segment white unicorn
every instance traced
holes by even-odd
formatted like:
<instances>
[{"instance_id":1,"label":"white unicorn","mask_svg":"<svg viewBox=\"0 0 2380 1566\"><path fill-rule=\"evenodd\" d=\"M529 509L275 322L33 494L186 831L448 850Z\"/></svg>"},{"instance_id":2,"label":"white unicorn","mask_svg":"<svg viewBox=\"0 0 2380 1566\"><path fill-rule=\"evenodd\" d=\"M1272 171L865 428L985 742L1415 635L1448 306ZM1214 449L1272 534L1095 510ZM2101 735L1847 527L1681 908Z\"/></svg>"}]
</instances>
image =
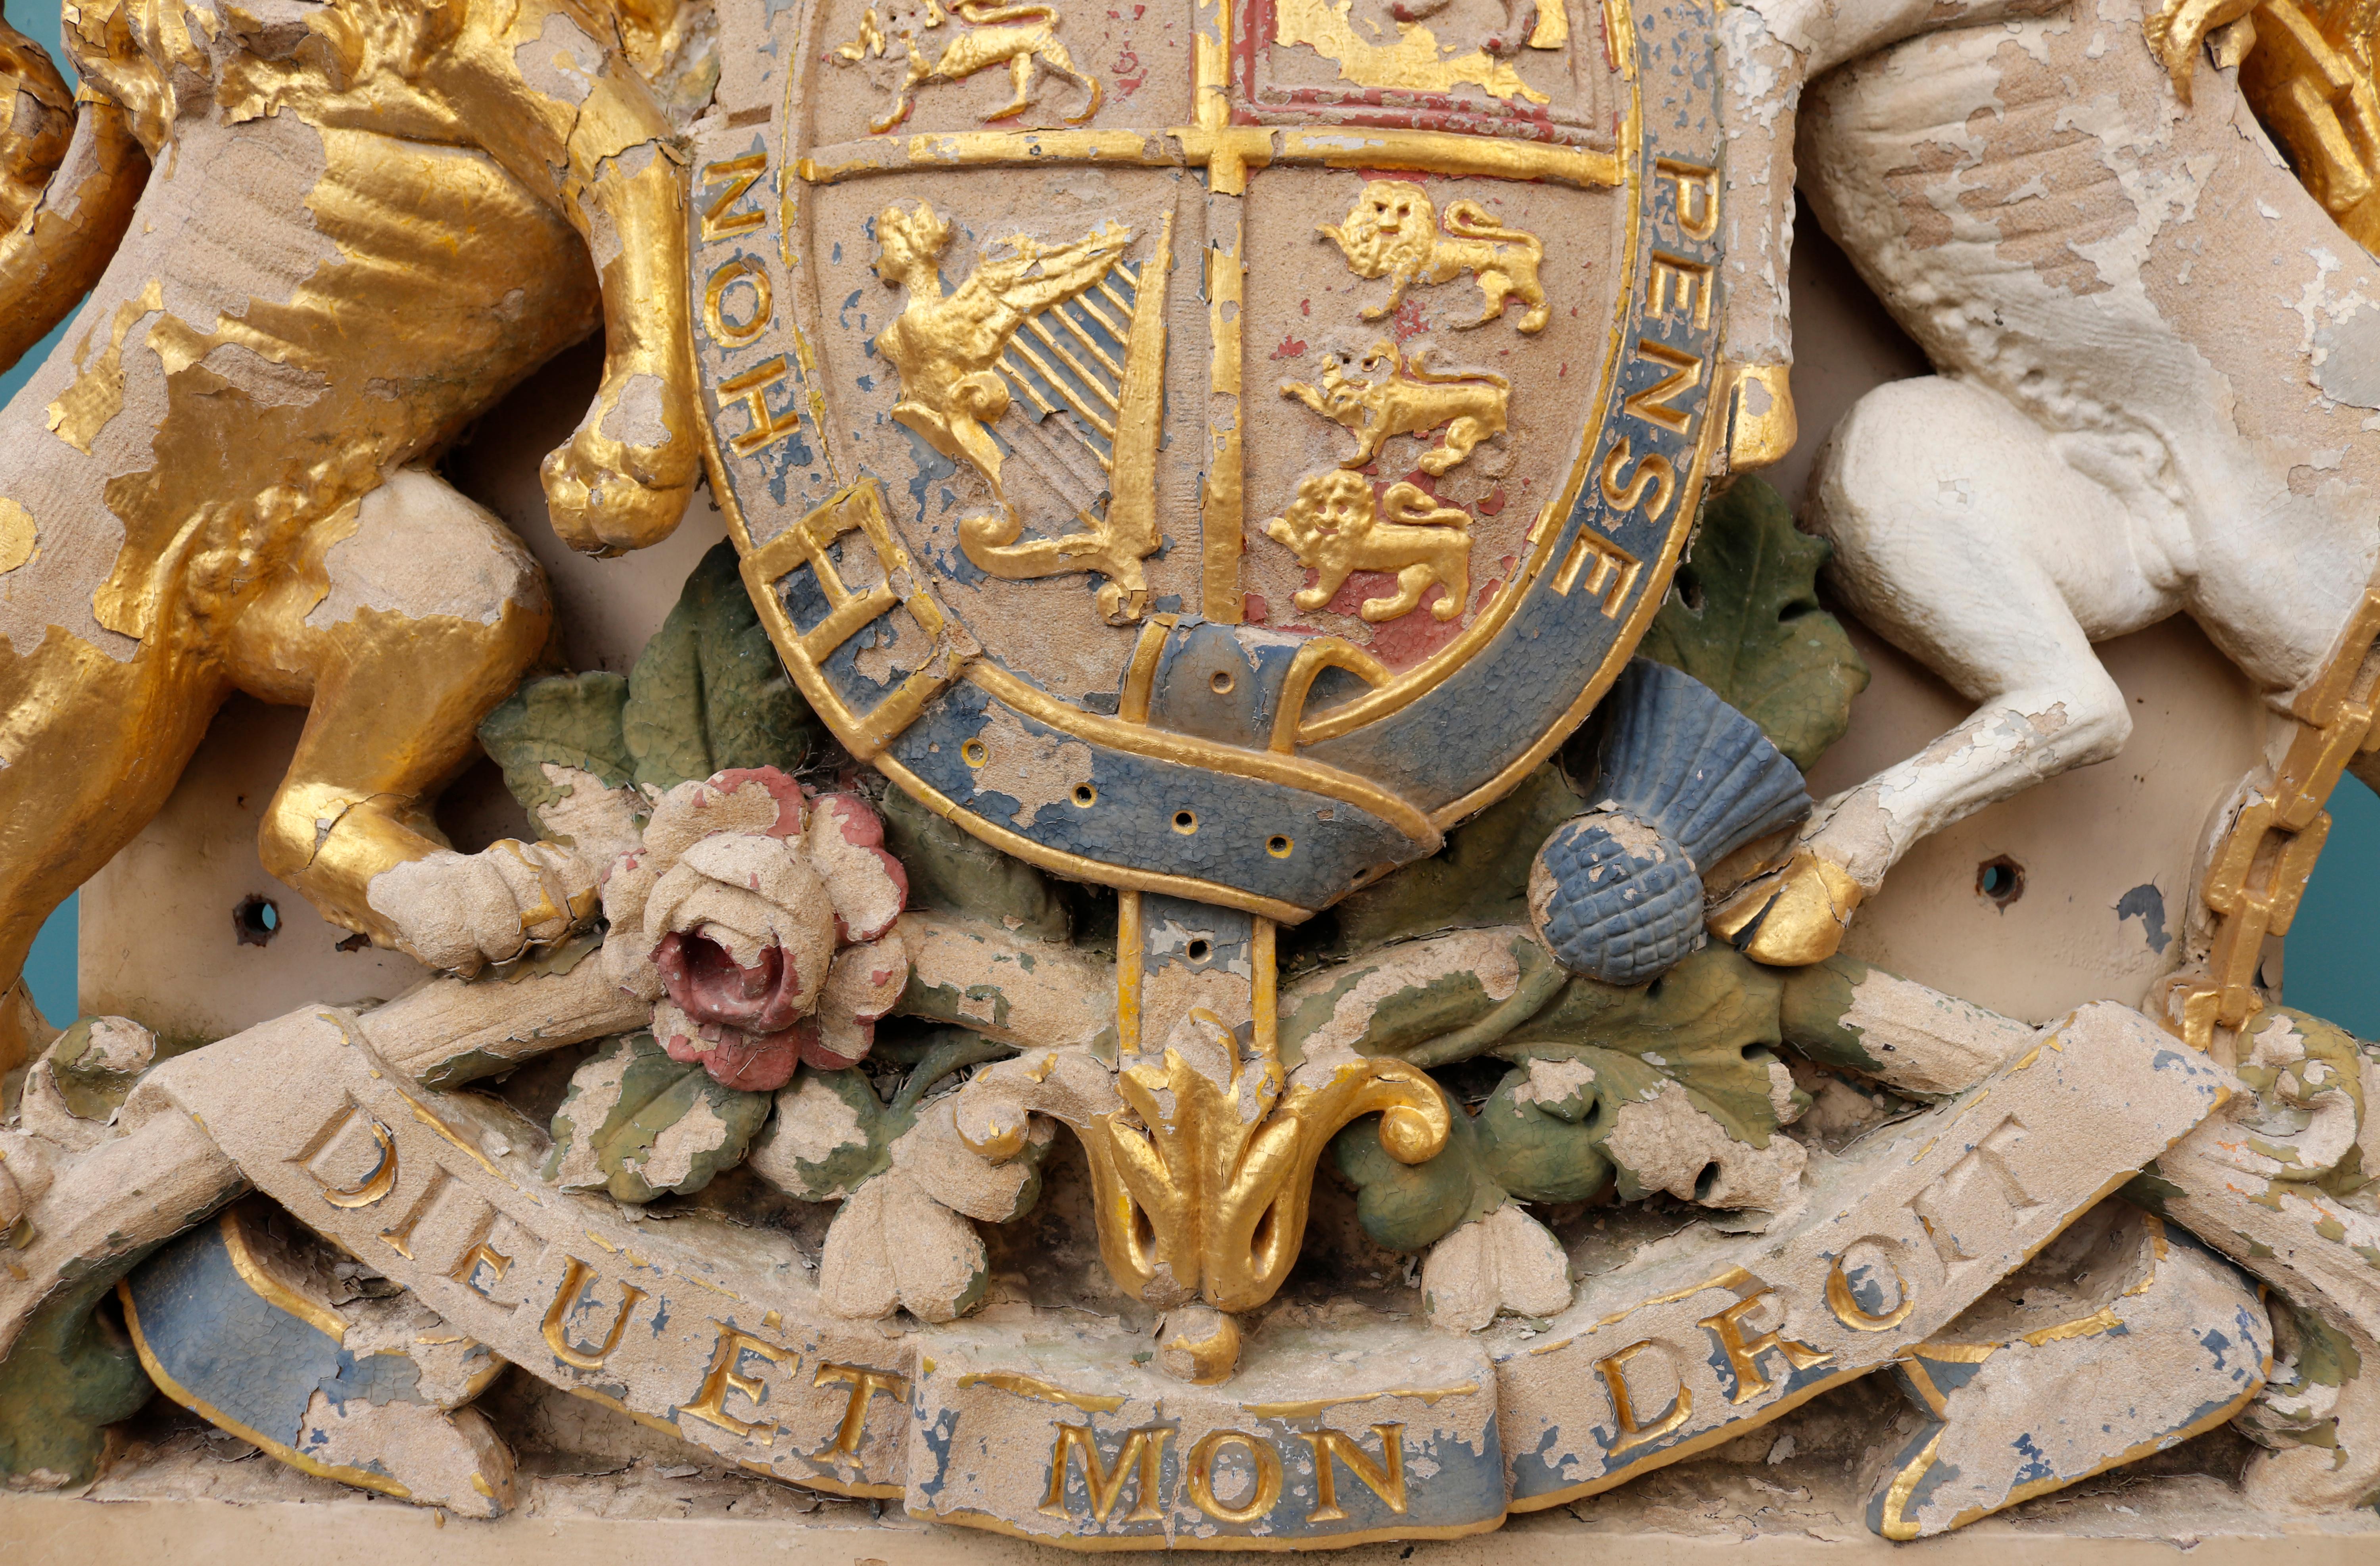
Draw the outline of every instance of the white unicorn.
<instances>
[{"instance_id":1,"label":"white unicorn","mask_svg":"<svg viewBox=\"0 0 2380 1566\"><path fill-rule=\"evenodd\" d=\"M1974 6L1939 29L1925 6L1868 1L1799 6L1755 3L1756 14L1733 12L1730 179L1790 191L1797 106L1801 181L1822 224L1941 373L1870 392L1836 428L1816 466L1805 525L1835 542L1832 587L1862 620L1977 704L1970 717L1919 753L1819 806L1783 870L1749 885L1713 922L1759 959L1806 964L1832 953L1853 910L1919 837L2060 771L2114 757L2131 732L2125 700L2092 646L2186 611L2281 710L2324 672L2364 599L2380 539L2380 265L2309 195L2250 113L2231 67L2201 67L2200 39L2247 6L2198 0L2153 21L2134 0L2076 0L2058 7ZM1744 288L1730 323L1732 357L1779 357L1774 293ZM1739 284L1790 242L1791 205L1774 198L1754 208L1779 213L1731 268ZM2245 27L2221 37L2235 64Z\"/></svg>"}]
</instances>

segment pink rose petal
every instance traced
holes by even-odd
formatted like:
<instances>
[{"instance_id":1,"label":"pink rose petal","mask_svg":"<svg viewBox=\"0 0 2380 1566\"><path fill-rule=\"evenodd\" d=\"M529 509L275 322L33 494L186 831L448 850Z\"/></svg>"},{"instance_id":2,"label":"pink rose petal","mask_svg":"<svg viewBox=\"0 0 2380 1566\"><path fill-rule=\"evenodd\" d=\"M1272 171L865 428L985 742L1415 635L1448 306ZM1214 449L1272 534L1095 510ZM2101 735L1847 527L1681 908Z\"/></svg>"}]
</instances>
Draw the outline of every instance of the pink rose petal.
<instances>
[{"instance_id":1,"label":"pink rose petal","mask_svg":"<svg viewBox=\"0 0 2380 1566\"><path fill-rule=\"evenodd\" d=\"M905 946L896 929L869 943L845 947L836 954L820 994L820 1008L822 1013L839 1013L870 1023L891 1011L904 994L909 975L909 965Z\"/></svg>"},{"instance_id":2,"label":"pink rose petal","mask_svg":"<svg viewBox=\"0 0 2380 1566\"><path fill-rule=\"evenodd\" d=\"M905 871L896 857L883 848L882 819L866 800L852 793L820 795L813 810L812 828L805 844L833 901L841 940L856 942L874 941L892 926L905 904L908 889Z\"/></svg>"},{"instance_id":3,"label":"pink rose petal","mask_svg":"<svg viewBox=\"0 0 2380 1566\"><path fill-rule=\"evenodd\" d=\"M805 791L801 783L774 767L724 770L708 780L710 787L741 799L746 789L756 787L773 797L779 807L775 824L763 830L767 835L796 839L803 833Z\"/></svg>"},{"instance_id":4,"label":"pink rose petal","mask_svg":"<svg viewBox=\"0 0 2380 1566\"><path fill-rule=\"evenodd\" d=\"M758 964L748 967L738 965L721 943L696 933L672 932L660 941L651 954L671 1001L697 1022L724 1024L756 1034L774 1033L791 1025L800 1014L803 989L795 962L782 945L764 948Z\"/></svg>"},{"instance_id":5,"label":"pink rose petal","mask_svg":"<svg viewBox=\"0 0 2380 1566\"><path fill-rule=\"evenodd\" d=\"M799 1045L800 1026L763 1035L747 1035L733 1027L720 1026L720 1038L703 1057L702 1065L714 1081L732 1089L754 1092L772 1092L789 1082L798 1062L805 1057Z\"/></svg>"},{"instance_id":6,"label":"pink rose petal","mask_svg":"<svg viewBox=\"0 0 2380 1566\"><path fill-rule=\"evenodd\" d=\"M802 1061L819 1069L841 1069L856 1063L867 1056L872 1047L874 1023L830 1016L807 1019L796 1032L807 1032L800 1047Z\"/></svg>"}]
</instances>

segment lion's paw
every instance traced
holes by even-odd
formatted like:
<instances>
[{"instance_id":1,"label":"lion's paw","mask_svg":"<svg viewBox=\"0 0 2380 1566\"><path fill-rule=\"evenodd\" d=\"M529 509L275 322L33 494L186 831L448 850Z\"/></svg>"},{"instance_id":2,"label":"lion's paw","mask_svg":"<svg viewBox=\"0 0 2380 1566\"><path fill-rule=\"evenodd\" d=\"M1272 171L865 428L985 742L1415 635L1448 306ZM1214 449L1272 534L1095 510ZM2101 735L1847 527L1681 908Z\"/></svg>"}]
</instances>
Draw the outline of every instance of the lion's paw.
<instances>
[{"instance_id":1,"label":"lion's paw","mask_svg":"<svg viewBox=\"0 0 2380 1566\"><path fill-rule=\"evenodd\" d=\"M476 855L440 850L385 870L371 880L368 904L388 927L397 947L430 967L468 975L489 963L509 962L590 920L596 912L599 869L558 844L502 840Z\"/></svg>"}]
</instances>

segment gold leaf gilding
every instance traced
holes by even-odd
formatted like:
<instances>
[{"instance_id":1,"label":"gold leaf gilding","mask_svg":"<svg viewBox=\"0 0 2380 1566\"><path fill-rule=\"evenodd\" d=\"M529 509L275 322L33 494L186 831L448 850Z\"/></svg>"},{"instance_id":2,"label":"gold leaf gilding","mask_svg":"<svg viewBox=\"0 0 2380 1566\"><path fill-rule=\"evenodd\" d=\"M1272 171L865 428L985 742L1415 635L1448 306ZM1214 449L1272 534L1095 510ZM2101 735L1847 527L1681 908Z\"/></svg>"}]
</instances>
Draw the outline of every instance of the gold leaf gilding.
<instances>
[{"instance_id":1,"label":"gold leaf gilding","mask_svg":"<svg viewBox=\"0 0 2380 1566\"><path fill-rule=\"evenodd\" d=\"M0 574L12 572L31 561L37 550L37 528L31 515L20 504L0 496Z\"/></svg>"},{"instance_id":2,"label":"gold leaf gilding","mask_svg":"<svg viewBox=\"0 0 2380 1566\"><path fill-rule=\"evenodd\" d=\"M162 285L152 278L141 294L117 307L106 346L82 368L76 380L47 409L47 427L63 441L90 455L97 435L122 409L126 388L121 349L128 332L144 316L163 310ZM84 351L88 351L90 337L85 335Z\"/></svg>"},{"instance_id":3,"label":"gold leaf gilding","mask_svg":"<svg viewBox=\"0 0 2380 1566\"><path fill-rule=\"evenodd\" d=\"M1543 105L1550 100L1529 87L1510 66L1476 49L1460 55L1442 56L1435 34L1418 23L1399 23L1394 43L1371 42L1360 36L1351 21L1352 0L1281 0L1277 8L1276 40L1283 45L1304 43L1339 65L1342 79L1363 86L1448 93L1467 81L1497 97Z\"/></svg>"}]
</instances>

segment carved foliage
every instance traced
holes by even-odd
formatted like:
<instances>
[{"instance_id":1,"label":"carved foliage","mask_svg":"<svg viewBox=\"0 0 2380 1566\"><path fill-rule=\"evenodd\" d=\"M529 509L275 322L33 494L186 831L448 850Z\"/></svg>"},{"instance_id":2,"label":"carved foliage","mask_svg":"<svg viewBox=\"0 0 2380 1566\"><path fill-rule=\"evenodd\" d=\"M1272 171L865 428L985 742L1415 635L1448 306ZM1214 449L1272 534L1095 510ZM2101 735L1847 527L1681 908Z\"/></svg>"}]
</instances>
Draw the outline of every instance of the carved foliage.
<instances>
[{"instance_id":1,"label":"carved foliage","mask_svg":"<svg viewBox=\"0 0 2380 1566\"><path fill-rule=\"evenodd\" d=\"M1672 591L1640 646L1639 655L1684 670L1759 724L1773 744L1805 772L1848 727L1851 700L1868 685L1868 671L1839 622L1822 608L1815 593L1816 576L1833 552L1828 542L1796 531L1791 513L1772 487L1758 479L1746 477L1706 506L1691 554L1679 567Z\"/></svg>"}]
</instances>

